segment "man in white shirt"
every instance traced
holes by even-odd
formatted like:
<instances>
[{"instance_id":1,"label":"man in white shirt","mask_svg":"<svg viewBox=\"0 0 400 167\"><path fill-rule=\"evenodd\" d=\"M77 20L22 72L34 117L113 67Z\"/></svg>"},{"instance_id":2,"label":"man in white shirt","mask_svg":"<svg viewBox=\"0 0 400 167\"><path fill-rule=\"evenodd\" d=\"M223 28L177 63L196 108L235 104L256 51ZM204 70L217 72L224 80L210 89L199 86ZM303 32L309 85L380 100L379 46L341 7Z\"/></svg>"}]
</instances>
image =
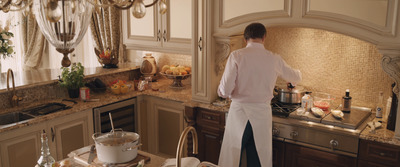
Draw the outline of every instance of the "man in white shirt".
<instances>
[{"instance_id":1,"label":"man in white shirt","mask_svg":"<svg viewBox=\"0 0 400 167\"><path fill-rule=\"evenodd\" d=\"M219 160L219 166L224 167L237 167L246 162L241 162L242 153L246 149L247 166L254 167L260 166L267 167L272 167L272 116L270 102L273 97L273 90L278 76L285 80L294 84L301 81L301 74L299 70L292 69L280 56L269 51L264 48L264 42L266 35L266 31L265 26L259 23L252 23L245 28L244 35L247 45L246 47L232 52L229 57L226 66L218 88L218 95L224 98L231 98L232 102L230 107Z\"/></svg>"}]
</instances>

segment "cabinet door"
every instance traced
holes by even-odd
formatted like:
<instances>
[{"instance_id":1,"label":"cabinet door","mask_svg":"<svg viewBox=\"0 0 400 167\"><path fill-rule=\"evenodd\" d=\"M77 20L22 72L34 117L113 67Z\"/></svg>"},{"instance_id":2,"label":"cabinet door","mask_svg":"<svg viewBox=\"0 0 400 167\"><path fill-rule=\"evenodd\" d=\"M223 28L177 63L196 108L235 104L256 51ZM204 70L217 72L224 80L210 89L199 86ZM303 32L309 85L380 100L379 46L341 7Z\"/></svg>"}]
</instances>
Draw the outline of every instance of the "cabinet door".
<instances>
[{"instance_id":1,"label":"cabinet door","mask_svg":"<svg viewBox=\"0 0 400 167\"><path fill-rule=\"evenodd\" d=\"M276 167L284 167L285 145L283 141L275 140L273 140L273 166Z\"/></svg>"},{"instance_id":2,"label":"cabinet door","mask_svg":"<svg viewBox=\"0 0 400 167\"><path fill-rule=\"evenodd\" d=\"M172 1L167 1L168 9L166 15L159 15L162 19L162 37L163 47L178 53L186 54L190 54L191 50L191 44L193 24L192 17L193 13L192 12L195 4L195 0L174 0Z\"/></svg>"},{"instance_id":3,"label":"cabinet door","mask_svg":"<svg viewBox=\"0 0 400 167\"><path fill-rule=\"evenodd\" d=\"M381 164L383 167L385 163L385 165L390 166L394 165L395 166L400 166L400 147L393 145L372 141L364 140L360 140L359 153L359 159L366 160L364 161L369 161L368 164Z\"/></svg>"},{"instance_id":4,"label":"cabinet door","mask_svg":"<svg viewBox=\"0 0 400 167\"><path fill-rule=\"evenodd\" d=\"M353 167L357 165L357 161L356 158L326 152L294 144L286 143L285 148L286 146L285 153L285 166L288 167L308 167L312 166L329 167Z\"/></svg>"},{"instance_id":5,"label":"cabinet door","mask_svg":"<svg viewBox=\"0 0 400 167\"><path fill-rule=\"evenodd\" d=\"M372 162L362 160L358 160L358 167L393 167L393 165L385 165Z\"/></svg>"},{"instance_id":6,"label":"cabinet door","mask_svg":"<svg viewBox=\"0 0 400 167\"><path fill-rule=\"evenodd\" d=\"M150 110L149 121L150 125L149 126L149 137L150 141L149 148L153 153L164 156L171 157L175 157L180 135L183 130L184 126L183 114L184 110L184 106L179 102L157 98L151 97L149 101Z\"/></svg>"},{"instance_id":7,"label":"cabinet door","mask_svg":"<svg viewBox=\"0 0 400 167\"><path fill-rule=\"evenodd\" d=\"M51 142L56 151L57 156L53 156L58 160L61 160L68 157L67 155L72 151L83 147L93 143L91 136L93 133L93 127L91 110L87 110L60 118L54 120L49 124L50 128L51 136L49 136L49 143Z\"/></svg>"},{"instance_id":8,"label":"cabinet door","mask_svg":"<svg viewBox=\"0 0 400 167\"><path fill-rule=\"evenodd\" d=\"M11 132L5 132L0 135L1 164L2 167L20 167L35 166L38 159L40 155L41 143L40 137L42 130L46 127L44 124L34 125L35 126L26 127L10 131Z\"/></svg>"},{"instance_id":9,"label":"cabinet door","mask_svg":"<svg viewBox=\"0 0 400 167\"><path fill-rule=\"evenodd\" d=\"M211 162L215 164L218 164L219 156L223 137L218 128L213 127L215 128L204 126L198 126L197 130L198 136L198 143L200 147L198 149L198 153L199 151L198 157L200 161L207 161Z\"/></svg>"},{"instance_id":10,"label":"cabinet door","mask_svg":"<svg viewBox=\"0 0 400 167\"><path fill-rule=\"evenodd\" d=\"M161 38L162 32L161 19L159 19L159 13L158 15L157 5L146 8L146 15L142 18L139 19L134 17L132 14L132 9L122 11L122 15L123 37L123 42L127 47L128 49L145 50L149 50L148 47L161 47ZM152 0L144 0L144 4L148 4L152 2Z\"/></svg>"}]
</instances>

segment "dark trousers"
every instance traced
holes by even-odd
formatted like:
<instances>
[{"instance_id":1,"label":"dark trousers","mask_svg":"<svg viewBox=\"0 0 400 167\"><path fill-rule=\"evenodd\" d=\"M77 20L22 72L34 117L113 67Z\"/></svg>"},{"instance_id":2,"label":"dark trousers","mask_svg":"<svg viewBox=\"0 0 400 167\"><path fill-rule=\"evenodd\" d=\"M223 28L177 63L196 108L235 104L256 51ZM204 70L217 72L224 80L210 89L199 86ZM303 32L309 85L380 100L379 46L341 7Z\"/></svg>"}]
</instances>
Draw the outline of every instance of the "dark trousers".
<instances>
[{"instance_id":1,"label":"dark trousers","mask_svg":"<svg viewBox=\"0 0 400 167\"><path fill-rule=\"evenodd\" d=\"M250 167L261 167L260 161L258 155L255 144L254 139L252 127L249 121L248 121L245 128L242 139L241 153L239 166L241 165L241 161L244 149L246 149L247 166Z\"/></svg>"}]
</instances>

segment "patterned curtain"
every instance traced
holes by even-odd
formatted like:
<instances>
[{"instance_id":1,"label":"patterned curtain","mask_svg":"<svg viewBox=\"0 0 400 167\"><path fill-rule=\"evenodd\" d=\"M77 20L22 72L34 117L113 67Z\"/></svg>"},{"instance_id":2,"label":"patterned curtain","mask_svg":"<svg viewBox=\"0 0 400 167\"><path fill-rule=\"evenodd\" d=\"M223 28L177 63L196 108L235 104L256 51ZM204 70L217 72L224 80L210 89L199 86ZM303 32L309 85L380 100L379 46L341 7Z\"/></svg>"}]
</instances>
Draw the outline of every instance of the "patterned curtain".
<instances>
[{"instance_id":1,"label":"patterned curtain","mask_svg":"<svg viewBox=\"0 0 400 167\"><path fill-rule=\"evenodd\" d=\"M99 62L104 65L111 64L116 66L119 62L119 56L123 54L121 52L122 50L120 34L121 36L121 25L120 27L121 19L121 11L114 7L100 8L95 7L92 15L92 19L90 25L91 30L93 38L95 42L95 52L97 56ZM103 56L106 51L109 51L111 54L109 58Z\"/></svg>"},{"instance_id":2,"label":"patterned curtain","mask_svg":"<svg viewBox=\"0 0 400 167\"><path fill-rule=\"evenodd\" d=\"M37 69L39 66L41 62L46 40L45 39L40 30L35 18L33 14L27 15L26 17L21 14L22 19L21 30L22 28L23 48L24 56L23 61L24 59L24 63L23 70Z\"/></svg>"}]
</instances>

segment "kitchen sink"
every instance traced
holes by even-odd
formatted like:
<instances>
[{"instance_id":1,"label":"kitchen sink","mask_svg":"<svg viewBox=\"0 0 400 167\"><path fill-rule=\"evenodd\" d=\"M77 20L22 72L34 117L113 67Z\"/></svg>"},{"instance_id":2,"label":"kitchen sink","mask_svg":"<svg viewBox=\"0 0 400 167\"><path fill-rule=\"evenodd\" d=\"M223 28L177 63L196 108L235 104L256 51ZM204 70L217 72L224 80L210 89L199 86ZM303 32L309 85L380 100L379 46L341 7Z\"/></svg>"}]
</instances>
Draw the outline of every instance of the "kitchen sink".
<instances>
[{"instance_id":1,"label":"kitchen sink","mask_svg":"<svg viewBox=\"0 0 400 167\"><path fill-rule=\"evenodd\" d=\"M22 113L26 113L30 115L36 116L40 116L45 115L59 111L64 110L71 108L71 107L61 103L48 103L46 104L45 104L37 106L23 110Z\"/></svg>"},{"instance_id":2,"label":"kitchen sink","mask_svg":"<svg viewBox=\"0 0 400 167\"><path fill-rule=\"evenodd\" d=\"M25 109L21 111L19 111L3 114L0 115L0 126L5 125L16 123L17 123L34 118L38 116L46 115L52 113L59 111L64 110L71 108L71 107L61 103L46 103L48 104L44 104Z\"/></svg>"},{"instance_id":3,"label":"kitchen sink","mask_svg":"<svg viewBox=\"0 0 400 167\"><path fill-rule=\"evenodd\" d=\"M13 113L9 113L0 115L0 125L6 125L10 124L24 121L35 117L19 112L11 112Z\"/></svg>"}]
</instances>

